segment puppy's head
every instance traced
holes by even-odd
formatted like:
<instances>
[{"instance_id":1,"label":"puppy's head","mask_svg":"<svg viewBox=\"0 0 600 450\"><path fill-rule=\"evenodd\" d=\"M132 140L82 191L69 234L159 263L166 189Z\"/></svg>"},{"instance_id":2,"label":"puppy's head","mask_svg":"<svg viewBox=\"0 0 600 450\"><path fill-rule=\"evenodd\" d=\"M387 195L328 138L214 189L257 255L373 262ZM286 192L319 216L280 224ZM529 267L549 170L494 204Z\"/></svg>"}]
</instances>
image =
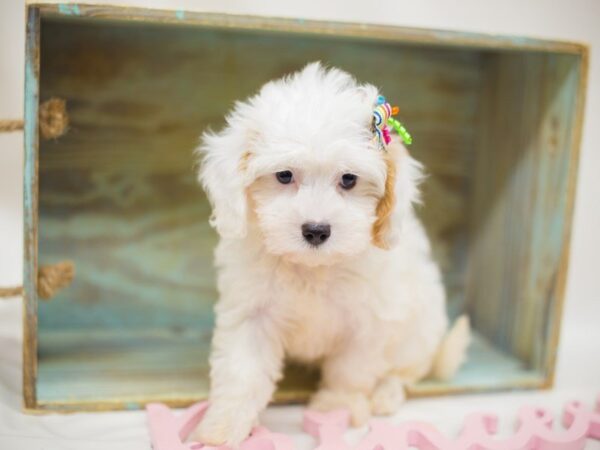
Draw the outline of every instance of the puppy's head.
<instances>
[{"instance_id":1,"label":"puppy's head","mask_svg":"<svg viewBox=\"0 0 600 450\"><path fill-rule=\"evenodd\" d=\"M239 102L228 116L226 127L217 134L205 133L200 149L204 157L200 177L213 207L212 223L223 237L240 238L246 236L249 225L256 229L267 251L295 262L311 265L330 264L342 258L361 253L371 245L387 249L395 243L401 220L410 212L411 205L418 195L419 164L412 160L396 138L383 151L373 137L372 117L378 94L375 86L358 84L348 73L335 69L326 70L318 63L312 63L296 74L265 84L257 95L244 102Z\"/></svg>"}]
</instances>

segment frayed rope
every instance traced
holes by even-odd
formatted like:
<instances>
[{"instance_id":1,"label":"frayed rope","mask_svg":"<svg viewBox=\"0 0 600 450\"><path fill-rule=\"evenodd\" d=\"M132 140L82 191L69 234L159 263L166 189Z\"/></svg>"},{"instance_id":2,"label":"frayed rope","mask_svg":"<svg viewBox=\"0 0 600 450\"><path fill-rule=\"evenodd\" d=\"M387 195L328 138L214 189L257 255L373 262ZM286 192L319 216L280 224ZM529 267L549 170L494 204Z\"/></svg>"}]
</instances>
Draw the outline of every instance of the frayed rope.
<instances>
[{"instance_id":1,"label":"frayed rope","mask_svg":"<svg viewBox=\"0 0 600 450\"><path fill-rule=\"evenodd\" d=\"M41 266L38 272L37 285L37 293L39 298L47 300L53 297L62 289L70 285L74 277L75 271L74 265L70 260L51 265ZM22 296L24 292L22 285L17 287L0 288L0 298L6 298Z\"/></svg>"},{"instance_id":2,"label":"frayed rope","mask_svg":"<svg viewBox=\"0 0 600 450\"><path fill-rule=\"evenodd\" d=\"M39 125L40 135L45 139L54 139L63 135L67 130L69 123L69 118L67 113L65 100L58 98L51 98L39 106ZM24 129L24 121L17 119L4 119L0 121L0 133L5 133L18 131Z\"/></svg>"},{"instance_id":3,"label":"frayed rope","mask_svg":"<svg viewBox=\"0 0 600 450\"><path fill-rule=\"evenodd\" d=\"M38 271L37 288L37 293L39 297L46 300L54 297L59 290L67 286L72 282L74 275L74 264L69 261L64 261L53 265L41 266ZM45 139L54 139L63 135L66 131L69 123L69 119L67 113L65 100L57 98L52 98L41 104L39 110L39 127L40 135ZM6 133L18 131L24 128L24 120L0 120L0 133ZM0 298L6 298L22 296L24 292L22 285L14 287L0 287Z\"/></svg>"}]
</instances>

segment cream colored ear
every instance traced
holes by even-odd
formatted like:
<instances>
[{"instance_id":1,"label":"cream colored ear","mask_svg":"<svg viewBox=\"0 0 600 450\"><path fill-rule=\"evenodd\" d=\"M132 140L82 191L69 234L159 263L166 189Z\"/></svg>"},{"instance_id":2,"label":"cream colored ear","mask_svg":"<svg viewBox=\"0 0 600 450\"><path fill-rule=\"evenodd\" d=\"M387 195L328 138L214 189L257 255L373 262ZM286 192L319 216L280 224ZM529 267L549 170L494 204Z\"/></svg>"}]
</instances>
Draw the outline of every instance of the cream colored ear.
<instances>
[{"instance_id":1,"label":"cream colored ear","mask_svg":"<svg viewBox=\"0 0 600 450\"><path fill-rule=\"evenodd\" d=\"M383 249L390 249L398 243L403 220L413 213L413 204L419 202L420 198L419 186L422 179L422 165L411 157L408 152L395 136L383 154L386 164L386 179L384 193L380 199L376 208L376 219L373 225L372 234L373 245Z\"/></svg>"},{"instance_id":2,"label":"cream colored ear","mask_svg":"<svg viewBox=\"0 0 600 450\"><path fill-rule=\"evenodd\" d=\"M384 195L380 198L376 208L376 219L373 225L372 232L373 244L378 247L384 249L389 249L393 243L390 242L392 235L392 217L396 203L395 181L396 177L396 163L390 154L387 151L384 155L386 166L386 177Z\"/></svg>"},{"instance_id":3,"label":"cream colored ear","mask_svg":"<svg viewBox=\"0 0 600 450\"><path fill-rule=\"evenodd\" d=\"M247 162L247 151L248 141L246 132L228 127L218 134L207 133L203 136L202 143L198 151L202 156L202 163L199 175L199 179L206 192L213 209L210 223L222 237L241 238L246 235L248 207L247 208L246 188L249 183L247 172L244 167Z\"/></svg>"}]
</instances>

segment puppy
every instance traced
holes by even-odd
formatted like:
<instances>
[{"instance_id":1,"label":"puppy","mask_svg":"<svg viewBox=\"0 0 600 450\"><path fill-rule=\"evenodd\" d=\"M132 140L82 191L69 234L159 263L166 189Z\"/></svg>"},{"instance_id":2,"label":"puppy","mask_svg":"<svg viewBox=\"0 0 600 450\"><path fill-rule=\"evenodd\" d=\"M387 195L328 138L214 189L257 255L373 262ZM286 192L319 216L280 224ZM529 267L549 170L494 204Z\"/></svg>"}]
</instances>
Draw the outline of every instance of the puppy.
<instances>
[{"instance_id":1,"label":"puppy","mask_svg":"<svg viewBox=\"0 0 600 450\"><path fill-rule=\"evenodd\" d=\"M383 147L374 134L373 113L380 92L372 84L359 84L350 74L311 63L298 73L265 84L256 96L235 105L222 132L205 134L199 152L203 160L199 178L214 208L211 223L222 237L215 252L220 298L216 306L216 326L212 342L210 406L195 436L204 444L237 446L250 432L260 411L266 407L282 374L284 358L321 366L322 378L319 391L311 398L310 407L321 411L347 407L356 426L362 424L372 415L393 414L404 400L404 386L428 375L451 378L463 360L469 339L468 319L460 318L449 333L445 305L445 294L438 265L432 260L429 241L412 207L418 200L422 166L409 155L396 135Z\"/></svg>"}]
</instances>

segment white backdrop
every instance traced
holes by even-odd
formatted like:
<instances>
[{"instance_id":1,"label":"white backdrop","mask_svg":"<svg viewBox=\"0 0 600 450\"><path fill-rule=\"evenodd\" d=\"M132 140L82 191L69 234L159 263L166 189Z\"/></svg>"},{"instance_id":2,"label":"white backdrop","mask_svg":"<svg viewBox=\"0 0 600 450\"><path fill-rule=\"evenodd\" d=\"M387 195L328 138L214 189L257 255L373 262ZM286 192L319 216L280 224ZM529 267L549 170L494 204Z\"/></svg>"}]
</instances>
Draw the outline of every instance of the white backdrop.
<instances>
[{"instance_id":1,"label":"white backdrop","mask_svg":"<svg viewBox=\"0 0 600 450\"><path fill-rule=\"evenodd\" d=\"M256 1L232 0L179 1L159 0L131 0L127 4L139 6L315 19L392 24L396 25L530 36L583 42L591 46L590 69L571 251L571 261L556 387L553 393L471 397L464 399L419 401L407 406L402 415L432 410L441 408L449 414L443 421L437 412L438 425L452 428L450 416L462 417L469 405L474 406L483 402L508 413L525 400L534 398L549 406L557 407L570 395L584 395L583 400L591 401L590 394L600 392L600 261L595 257L600 248L600 0L512 0L494 1L472 0L445 1L423 0L328 0L264 0ZM22 137L20 133L0 136L0 285L20 284L22 267ZM0 359L0 401L3 393L9 397L4 414L0 408L0 448L14 450L39 441L28 441L24 433L9 434L20 426L28 430L35 430L38 423L18 415L18 367L20 350L9 345L18 346L18 299L0 302L0 340ZM24 1L0 0L0 118L21 118L23 111ZM293 409L267 415L275 422L282 421L289 414L293 421L299 418ZM56 428L66 427L65 419L61 418L56 421ZM11 429L3 434L2 422L11 424ZM140 426L141 415L134 415L132 421ZM42 443L27 448L54 448ZM135 437L123 449L133 450ZM29 432L44 435L47 424L40 430ZM2 420L2 414L11 415L11 421ZM105 433L103 427L96 427L95 431ZM143 427L136 430L133 434L143 433ZM78 439L78 448L82 449L82 441ZM57 448L68 448L63 442Z\"/></svg>"}]
</instances>

